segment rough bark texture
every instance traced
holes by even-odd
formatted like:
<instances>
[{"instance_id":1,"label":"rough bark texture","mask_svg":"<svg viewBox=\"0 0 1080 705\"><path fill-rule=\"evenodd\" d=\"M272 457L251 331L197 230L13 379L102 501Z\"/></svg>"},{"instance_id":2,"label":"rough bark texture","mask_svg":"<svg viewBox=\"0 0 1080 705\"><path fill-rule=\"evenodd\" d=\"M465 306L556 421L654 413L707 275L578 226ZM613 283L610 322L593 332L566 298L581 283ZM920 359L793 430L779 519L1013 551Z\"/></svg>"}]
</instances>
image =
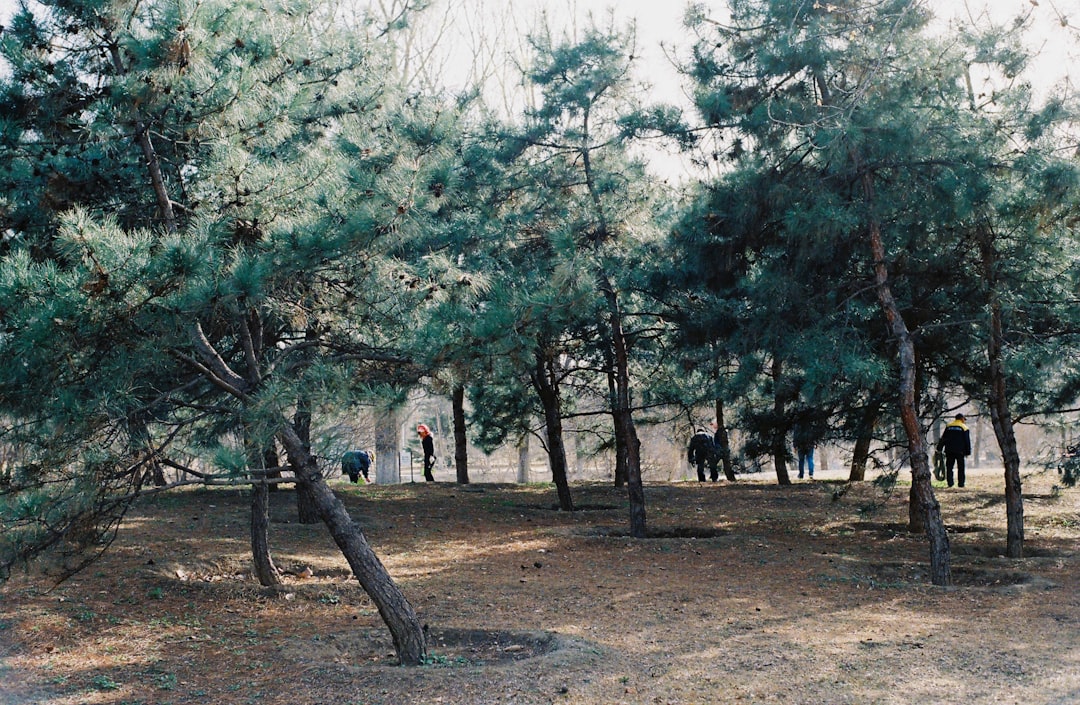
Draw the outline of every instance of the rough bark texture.
<instances>
[{"instance_id":1,"label":"rough bark texture","mask_svg":"<svg viewBox=\"0 0 1080 705\"><path fill-rule=\"evenodd\" d=\"M897 342L900 384L899 393L900 416L907 438L912 477L912 511L921 508L921 516L925 517L925 529L930 545L931 581L936 585L952 585L951 556L949 541L941 515L940 506L933 492L927 450L915 403L915 385L916 365L914 344L890 286L883 239L879 223L872 217L867 230L873 261L878 300L889 324L889 328ZM860 165L860 179L864 196L868 205L874 202L873 182L869 173L862 170Z\"/></svg>"},{"instance_id":2,"label":"rough bark texture","mask_svg":"<svg viewBox=\"0 0 1080 705\"><path fill-rule=\"evenodd\" d=\"M517 482L520 484L527 484L530 480L530 442L528 434L523 434L517 446L518 452L518 463Z\"/></svg>"},{"instance_id":3,"label":"rough bark texture","mask_svg":"<svg viewBox=\"0 0 1080 705\"><path fill-rule=\"evenodd\" d=\"M321 518L309 484L302 482L296 482L297 511L299 524L318 524ZM294 416L294 426L297 436L304 446L306 453L310 455L311 442L310 437L311 416L309 406L305 399L301 399L298 403L297 410ZM292 471L299 477L295 467ZM290 454L290 465L292 463Z\"/></svg>"},{"instance_id":4,"label":"rough bark texture","mask_svg":"<svg viewBox=\"0 0 1080 705\"><path fill-rule=\"evenodd\" d=\"M532 374L532 382L537 392L544 410L548 452L553 481L556 486L560 510L573 511L574 507L568 482L566 453L562 430L561 414L557 372L553 366L557 363L537 347L535 368Z\"/></svg>"},{"instance_id":5,"label":"rough bark texture","mask_svg":"<svg viewBox=\"0 0 1080 705\"><path fill-rule=\"evenodd\" d=\"M375 433L375 472L376 482L380 484L396 484L402 481L400 465L401 453L399 426L401 422L399 409L386 409L377 415Z\"/></svg>"},{"instance_id":6,"label":"rough bark texture","mask_svg":"<svg viewBox=\"0 0 1080 705\"><path fill-rule=\"evenodd\" d=\"M293 427L286 425L279 435L290 463L297 473L298 483L308 486L318 512L362 587L371 598L391 634L397 656L402 665L419 665L427 658L426 639L421 625L412 607L371 548L359 527L327 484L307 448Z\"/></svg>"},{"instance_id":7,"label":"rough bark texture","mask_svg":"<svg viewBox=\"0 0 1080 705\"><path fill-rule=\"evenodd\" d=\"M272 559L269 546L268 529L269 525L268 508L269 501L268 484L262 476L252 482L253 488L251 514L251 546L255 573L257 578L262 586L270 587L282 584L281 576Z\"/></svg>"},{"instance_id":8,"label":"rough bark texture","mask_svg":"<svg viewBox=\"0 0 1080 705\"><path fill-rule=\"evenodd\" d=\"M456 476L458 484L469 484L466 424L466 418L464 404L465 386L458 385L454 387L452 394L453 420L453 431L455 443L455 460Z\"/></svg>"},{"instance_id":9,"label":"rough bark texture","mask_svg":"<svg viewBox=\"0 0 1080 705\"><path fill-rule=\"evenodd\" d=\"M615 456L614 487L619 488L625 487L629 480L629 462L627 448L620 440L622 435L619 427L620 421L617 415L613 413L613 424L615 440ZM618 393L615 378L615 364L610 351L606 351L608 367L608 374L609 404L612 409L616 409Z\"/></svg>"},{"instance_id":10,"label":"rough bark texture","mask_svg":"<svg viewBox=\"0 0 1080 705\"><path fill-rule=\"evenodd\" d=\"M608 307L608 319L613 365L611 379L614 384L612 399L612 411L617 453L623 453L626 460L627 486L630 509L630 535L636 538L645 538L647 534L647 520L640 462L640 441L637 436L632 414L632 402L630 393L629 348L623 326L622 315L616 292L606 277L601 276L601 285Z\"/></svg>"},{"instance_id":11,"label":"rough bark texture","mask_svg":"<svg viewBox=\"0 0 1080 705\"><path fill-rule=\"evenodd\" d=\"M876 401L870 400L867 405L859 421L855 443L853 449L849 481L864 481L874 429L881 410Z\"/></svg>"},{"instance_id":12,"label":"rough bark texture","mask_svg":"<svg viewBox=\"0 0 1080 705\"><path fill-rule=\"evenodd\" d=\"M997 294L996 257L990 227L984 226L979 228L979 242L982 273L990 301L990 319L987 350L989 366L989 393L987 403L995 435L1002 453L1005 476L1005 492L1007 523L1007 541L1006 554L1011 558L1022 558L1024 551L1024 512L1020 471L1020 462L1006 387L1003 353L1004 339L1001 304Z\"/></svg>"}]
</instances>

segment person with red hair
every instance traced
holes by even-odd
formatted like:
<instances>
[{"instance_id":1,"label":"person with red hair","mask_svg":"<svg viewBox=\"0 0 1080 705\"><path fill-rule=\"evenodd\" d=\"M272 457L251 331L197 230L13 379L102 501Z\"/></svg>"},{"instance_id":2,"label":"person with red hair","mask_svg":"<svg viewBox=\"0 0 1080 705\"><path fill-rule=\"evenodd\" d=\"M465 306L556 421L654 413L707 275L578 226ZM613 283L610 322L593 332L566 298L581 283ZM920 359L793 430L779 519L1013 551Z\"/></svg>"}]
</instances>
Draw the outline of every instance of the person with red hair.
<instances>
[{"instance_id":1,"label":"person with red hair","mask_svg":"<svg viewBox=\"0 0 1080 705\"><path fill-rule=\"evenodd\" d=\"M418 424L417 430L421 440L424 456L424 476L426 481L430 482L435 481L432 472L434 467L436 458L434 451L434 445L432 436L429 427L424 424Z\"/></svg>"}]
</instances>

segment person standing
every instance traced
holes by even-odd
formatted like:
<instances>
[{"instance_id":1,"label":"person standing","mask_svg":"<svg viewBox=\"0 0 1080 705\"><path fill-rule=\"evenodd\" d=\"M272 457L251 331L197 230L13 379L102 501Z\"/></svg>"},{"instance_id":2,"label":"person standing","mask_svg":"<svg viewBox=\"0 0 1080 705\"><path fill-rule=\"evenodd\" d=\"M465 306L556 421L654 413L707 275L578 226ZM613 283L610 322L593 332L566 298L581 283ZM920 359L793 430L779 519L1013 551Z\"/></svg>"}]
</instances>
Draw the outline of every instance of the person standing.
<instances>
[{"instance_id":1,"label":"person standing","mask_svg":"<svg viewBox=\"0 0 1080 705\"><path fill-rule=\"evenodd\" d=\"M418 424L417 430L420 437L423 451L424 475L426 481L430 482L434 481L433 470L436 459L434 448L433 438L428 427L424 424Z\"/></svg>"},{"instance_id":2,"label":"person standing","mask_svg":"<svg viewBox=\"0 0 1080 705\"><path fill-rule=\"evenodd\" d=\"M956 485L961 488L965 486L965 458L971 454L971 447L970 432L965 422L965 415L957 414L954 420L946 426L937 444L938 451L944 451L945 457L946 480L948 487L952 487L954 483L953 467L956 466Z\"/></svg>"},{"instance_id":3,"label":"person standing","mask_svg":"<svg viewBox=\"0 0 1080 705\"><path fill-rule=\"evenodd\" d=\"M690 440L688 448L688 460L690 464L696 466L697 474L699 482L705 482L705 466L713 461L713 441L711 436L702 428L698 428ZM713 470L714 475L713 480L717 479Z\"/></svg>"},{"instance_id":4,"label":"person standing","mask_svg":"<svg viewBox=\"0 0 1080 705\"><path fill-rule=\"evenodd\" d=\"M808 471L809 478L814 479L814 453L816 440L809 424L800 423L795 425L792 432L794 445L798 460L798 478L803 479L804 471Z\"/></svg>"}]
</instances>

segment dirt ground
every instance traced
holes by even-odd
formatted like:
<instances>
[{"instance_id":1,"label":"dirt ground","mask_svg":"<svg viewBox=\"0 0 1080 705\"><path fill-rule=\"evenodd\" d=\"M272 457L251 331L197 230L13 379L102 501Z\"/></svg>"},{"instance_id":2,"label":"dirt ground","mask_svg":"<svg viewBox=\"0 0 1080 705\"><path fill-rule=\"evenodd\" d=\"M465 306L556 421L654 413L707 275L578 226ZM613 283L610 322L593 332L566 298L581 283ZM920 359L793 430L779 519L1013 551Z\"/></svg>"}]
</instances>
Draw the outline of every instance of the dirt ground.
<instances>
[{"instance_id":1,"label":"dirt ground","mask_svg":"<svg viewBox=\"0 0 1080 705\"><path fill-rule=\"evenodd\" d=\"M359 487L334 479L351 512L429 629L430 661L420 668L396 667L388 634L322 525L298 525L291 492L272 494L271 539L277 564L293 573L280 593L264 590L251 576L247 537L249 498L238 489L188 491L145 501L130 514L115 545L90 569L53 590L19 575L0 589L0 704L226 704L301 705L518 704L873 703L1060 704L1080 702L1080 489L1058 492L1053 472L1025 475L1026 559L1003 559L1005 518L1000 471L973 470L966 489L937 489L951 541L955 587L930 586L926 539L905 533L907 487L887 495L869 482L844 490L838 476L779 488L771 477L751 476L733 484L646 484L650 539L626 538L628 515L625 492L598 483L573 487L579 512L558 512L552 486L416 484Z\"/></svg>"}]
</instances>

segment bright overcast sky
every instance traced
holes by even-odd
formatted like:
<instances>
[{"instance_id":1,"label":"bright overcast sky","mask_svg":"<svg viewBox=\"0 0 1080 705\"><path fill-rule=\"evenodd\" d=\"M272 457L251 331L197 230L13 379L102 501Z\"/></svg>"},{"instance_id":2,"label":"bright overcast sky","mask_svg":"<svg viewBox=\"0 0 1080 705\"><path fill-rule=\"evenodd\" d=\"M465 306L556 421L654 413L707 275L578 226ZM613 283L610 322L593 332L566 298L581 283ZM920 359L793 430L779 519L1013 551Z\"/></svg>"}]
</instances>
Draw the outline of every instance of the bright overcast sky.
<instances>
[{"instance_id":1,"label":"bright overcast sky","mask_svg":"<svg viewBox=\"0 0 1080 705\"><path fill-rule=\"evenodd\" d=\"M660 99L671 99L677 92L670 75L670 62L664 55L661 45L684 49L688 35L681 22L687 2L671 0L437 0L433 9L437 12L449 1L469 8L452 14L455 20L469 22L479 14L472 9L478 6L498 7L500 12L510 9L522 19L519 28L526 29L539 11L545 11L553 28L580 26L589 14L602 19L611 8L620 21L636 20L640 66L644 77L652 82ZM1075 0L927 0L939 16L974 16L986 11L999 21L1005 21L1021 13L1032 12L1034 21L1030 41L1042 53L1034 79L1055 80L1070 76L1074 86L1080 83L1080 11ZM5 22L16 5L16 0L0 0L0 22ZM373 4L395 4L387 0L369 0ZM704 6L720 6L719 2L703 1Z\"/></svg>"}]
</instances>

